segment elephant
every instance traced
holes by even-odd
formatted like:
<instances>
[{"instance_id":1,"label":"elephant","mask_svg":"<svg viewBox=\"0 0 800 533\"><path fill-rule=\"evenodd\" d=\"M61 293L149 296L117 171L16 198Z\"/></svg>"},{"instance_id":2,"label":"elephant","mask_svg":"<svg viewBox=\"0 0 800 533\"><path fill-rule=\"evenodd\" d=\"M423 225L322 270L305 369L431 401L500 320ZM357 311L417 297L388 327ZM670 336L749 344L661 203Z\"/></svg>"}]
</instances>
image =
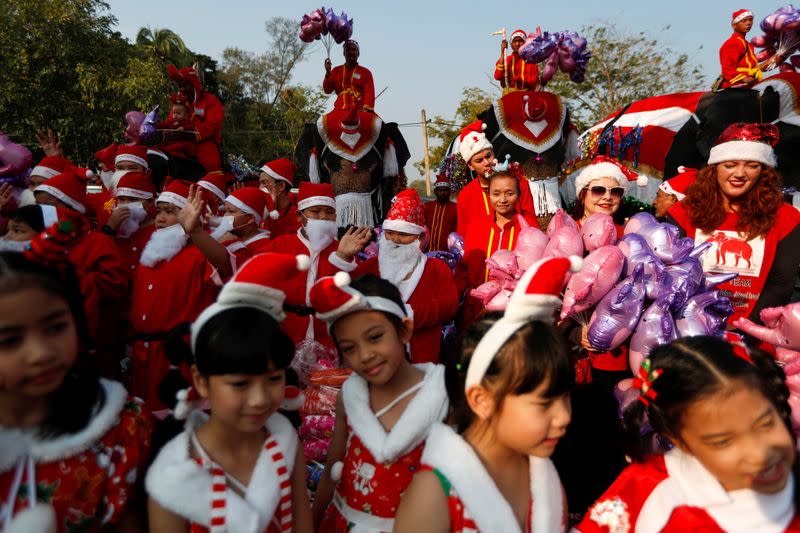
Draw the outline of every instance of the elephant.
<instances>
[{"instance_id":1,"label":"elephant","mask_svg":"<svg viewBox=\"0 0 800 533\"><path fill-rule=\"evenodd\" d=\"M577 156L577 132L570 119L570 112L560 96L546 91L513 91L504 95L476 116L486 125L485 134L493 146L495 157L502 161L507 154L512 162L518 162L528 179L540 228L544 230L557 209L562 206L558 188L563 182L562 165ZM458 149L458 137L451 145L448 151L454 154Z\"/></svg>"},{"instance_id":2,"label":"elephant","mask_svg":"<svg viewBox=\"0 0 800 533\"><path fill-rule=\"evenodd\" d=\"M295 147L294 161L304 177L301 181L332 184L336 195L337 223L340 228L350 225L363 226L372 226L382 222L387 213L394 195L405 187L405 177L403 169L410 157L409 150L396 122L386 123L376 113L364 111L334 110L318 118L317 123L307 123Z\"/></svg>"}]
</instances>

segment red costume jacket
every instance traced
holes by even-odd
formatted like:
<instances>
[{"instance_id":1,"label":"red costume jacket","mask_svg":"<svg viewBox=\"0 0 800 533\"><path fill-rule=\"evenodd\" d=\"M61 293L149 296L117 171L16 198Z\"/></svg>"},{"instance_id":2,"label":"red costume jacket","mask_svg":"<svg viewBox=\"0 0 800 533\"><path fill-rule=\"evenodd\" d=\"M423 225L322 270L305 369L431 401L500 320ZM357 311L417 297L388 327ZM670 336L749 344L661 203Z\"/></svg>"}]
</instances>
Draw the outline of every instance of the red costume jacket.
<instances>
[{"instance_id":1,"label":"red costume jacket","mask_svg":"<svg viewBox=\"0 0 800 533\"><path fill-rule=\"evenodd\" d=\"M375 103L374 82L370 70L358 64L352 69L345 64L333 68L330 73L325 76L323 83L323 89L326 94L337 93L337 98L333 108L337 109L362 109L373 110Z\"/></svg>"},{"instance_id":2,"label":"red costume jacket","mask_svg":"<svg viewBox=\"0 0 800 533\"><path fill-rule=\"evenodd\" d=\"M505 71L508 70L508 90L521 90L534 91L538 82L539 74L538 65L527 63L516 52L506 55L506 61L504 67L502 56L497 60L494 74L494 78L499 81L502 87L506 88L505 79Z\"/></svg>"},{"instance_id":3,"label":"red costume jacket","mask_svg":"<svg viewBox=\"0 0 800 533\"><path fill-rule=\"evenodd\" d=\"M140 256L144 247L150 239L155 229L155 224L150 224L140 228L128 238L115 237L114 241L122 254L126 271L132 275L136 267L139 263Z\"/></svg>"},{"instance_id":4,"label":"red costume jacket","mask_svg":"<svg viewBox=\"0 0 800 533\"><path fill-rule=\"evenodd\" d=\"M448 201L445 205L435 200L425 203L423 206L425 218L425 222L428 229L430 241L428 246L429 251L448 251L448 236L453 232L457 231L457 206L455 202Z\"/></svg>"},{"instance_id":5,"label":"red costume jacket","mask_svg":"<svg viewBox=\"0 0 800 533\"><path fill-rule=\"evenodd\" d=\"M741 84L744 77L754 77L756 81L760 80L762 76L762 72L759 66L754 49L742 34L734 31L733 35L724 42L719 51L720 62L724 81L722 87L729 87Z\"/></svg>"},{"instance_id":6,"label":"red costume jacket","mask_svg":"<svg viewBox=\"0 0 800 533\"><path fill-rule=\"evenodd\" d=\"M463 238L473 220L479 219L487 221L493 220L493 212L488 195L488 189L482 187L478 178L474 178L459 193L456 201L457 207L457 231ZM528 182L520 182L520 195L517 205L517 213L521 214L530 220L535 220L536 215Z\"/></svg>"},{"instance_id":7,"label":"red costume jacket","mask_svg":"<svg viewBox=\"0 0 800 533\"><path fill-rule=\"evenodd\" d=\"M705 273L738 272L738 277L717 287L724 295L730 297L734 312L729 321L739 317L749 318L759 321L758 317L762 308L781 306L789 303L800 262L800 211L787 204L782 204L778 211L775 222L765 238L757 238L747 241L735 231L739 215L731 212L722 224L708 235L693 226L682 202L674 205L669 211L668 221L679 226L687 236L695 239L696 245L709 241L715 244L700 257Z\"/></svg>"},{"instance_id":8,"label":"red costume jacket","mask_svg":"<svg viewBox=\"0 0 800 533\"><path fill-rule=\"evenodd\" d=\"M270 238L274 239L282 235L293 234L299 229L300 225L296 215L297 209L297 196L293 193L289 193L289 205L284 209L279 211L279 219L273 219L266 217L262 223L262 227L270 232Z\"/></svg>"},{"instance_id":9,"label":"red costume jacket","mask_svg":"<svg viewBox=\"0 0 800 533\"><path fill-rule=\"evenodd\" d=\"M431 362L438 363L441 343L442 327L454 318L458 308L458 295L452 271L445 263L437 259L426 257L417 267L409 280L398 287L405 302L411 309L413 314L414 330L410 343L412 362L417 363ZM359 265L352 278L368 273L380 275L378 258L372 258Z\"/></svg>"},{"instance_id":10,"label":"red costume jacket","mask_svg":"<svg viewBox=\"0 0 800 533\"><path fill-rule=\"evenodd\" d=\"M693 457L675 449L662 456L652 456L642 463L634 463L627 467L601 498L592 506L576 529L582 533L618 532L623 533L631 531L672 533L694 531L721 533L725 531L763 531L800 532L800 520L795 511L791 483L780 493L769 495L747 490L726 492L716 479Z\"/></svg>"},{"instance_id":11,"label":"red costume jacket","mask_svg":"<svg viewBox=\"0 0 800 533\"><path fill-rule=\"evenodd\" d=\"M221 140L222 125L224 120L224 107L217 97L203 90L193 103L194 109L194 121L197 140L196 145L197 160L208 172L221 171L221 161L219 151ZM171 112L166 122L174 121Z\"/></svg>"}]
</instances>

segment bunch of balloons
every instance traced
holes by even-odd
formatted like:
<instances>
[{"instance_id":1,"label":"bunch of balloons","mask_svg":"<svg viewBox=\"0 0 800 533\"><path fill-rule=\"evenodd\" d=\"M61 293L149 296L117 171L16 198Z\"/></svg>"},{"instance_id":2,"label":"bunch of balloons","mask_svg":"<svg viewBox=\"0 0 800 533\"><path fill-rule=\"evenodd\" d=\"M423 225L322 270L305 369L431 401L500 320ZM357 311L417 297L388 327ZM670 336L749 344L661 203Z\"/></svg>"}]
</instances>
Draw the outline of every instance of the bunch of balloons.
<instances>
[{"instance_id":1,"label":"bunch of balloons","mask_svg":"<svg viewBox=\"0 0 800 533\"><path fill-rule=\"evenodd\" d=\"M753 46L762 49L756 57L760 64L776 57L781 60L774 64L783 72L789 71L794 72L800 67L800 55L793 55L800 47L800 9L795 9L791 4L780 8L765 18L760 22L760 27L764 34L757 36L750 41Z\"/></svg>"},{"instance_id":2,"label":"bunch of balloons","mask_svg":"<svg viewBox=\"0 0 800 533\"><path fill-rule=\"evenodd\" d=\"M568 75L573 82L580 83L584 82L587 63L591 57L591 52L586 50L587 40L575 32L568 32L564 31L551 33L546 31L542 33L530 34L518 51L523 60L529 63L544 63L539 79L542 86L546 85L559 69Z\"/></svg>"},{"instance_id":3,"label":"bunch of balloons","mask_svg":"<svg viewBox=\"0 0 800 533\"><path fill-rule=\"evenodd\" d=\"M19 144L14 143L6 134L0 131L0 183L9 183L18 187L27 187L32 161L32 154L29 149Z\"/></svg>"},{"instance_id":4,"label":"bunch of balloons","mask_svg":"<svg viewBox=\"0 0 800 533\"><path fill-rule=\"evenodd\" d=\"M157 104L150 112L146 114L140 124L137 143L143 140L151 139L157 131L158 116L160 105Z\"/></svg>"},{"instance_id":5,"label":"bunch of balloons","mask_svg":"<svg viewBox=\"0 0 800 533\"><path fill-rule=\"evenodd\" d=\"M304 15L300 23L300 32L299 37L303 42L310 43L316 40L322 40L329 57L330 55L330 48L333 42L340 44L347 40L352 36L353 28L353 18L348 19L346 13L342 11L341 15L336 15L333 9L322 7Z\"/></svg>"}]
</instances>

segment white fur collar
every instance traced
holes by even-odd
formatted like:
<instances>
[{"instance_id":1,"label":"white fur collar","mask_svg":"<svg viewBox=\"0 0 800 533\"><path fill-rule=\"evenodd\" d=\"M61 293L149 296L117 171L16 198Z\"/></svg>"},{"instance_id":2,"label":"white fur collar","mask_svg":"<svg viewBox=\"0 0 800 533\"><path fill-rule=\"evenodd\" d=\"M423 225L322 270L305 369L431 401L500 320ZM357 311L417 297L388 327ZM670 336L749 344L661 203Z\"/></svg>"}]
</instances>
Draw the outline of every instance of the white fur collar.
<instances>
[{"instance_id":1,"label":"white fur collar","mask_svg":"<svg viewBox=\"0 0 800 533\"><path fill-rule=\"evenodd\" d=\"M408 404L390 432L386 432L370 407L369 390L368 383L356 373L352 373L342 386L343 401L348 422L353 431L378 462L392 462L414 449L427 438L431 425L444 419L447 415L449 405L444 383L444 366L429 363L413 365L425 373L422 386Z\"/></svg>"},{"instance_id":2,"label":"white fur collar","mask_svg":"<svg viewBox=\"0 0 800 533\"><path fill-rule=\"evenodd\" d=\"M422 458L422 463L437 469L448 479L468 513L475 521L480 531L491 532L520 533L519 525L510 505L500 492L478 456L470 445L447 425L439 423L432 426ZM564 531L563 493L559 477L551 461L545 458L530 456L531 495L533 500L532 525L533 533Z\"/></svg>"},{"instance_id":3,"label":"white fur collar","mask_svg":"<svg viewBox=\"0 0 800 533\"><path fill-rule=\"evenodd\" d=\"M148 472L145 483L148 494L164 508L181 516L192 522L208 527L211 516L211 477L208 471L197 464L189 454L190 433L208 418L202 411L193 411L187 422L187 429L164 446ZM226 528L229 533L261 533L266 530L276 511L281 496L276 468L267 450L263 450L255 466L244 498L229 489L226 493ZM289 421L276 412L266 421L266 428L277 441L284 456L290 477L293 470L298 443L297 435Z\"/></svg>"},{"instance_id":4,"label":"white fur collar","mask_svg":"<svg viewBox=\"0 0 800 533\"><path fill-rule=\"evenodd\" d=\"M245 244L248 245L262 239L270 239L270 232L265 230L259 230L255 235L244 241Z\"/></svg>"},{"instance_id":5,"label":"white fur collar","mask_svg":"<svg viewBox=\"0 0 800 533\"><path fill-rule=\"evenodd\" d=\"M60 436L53 438L39 437L34 430L22 431L0 427L0 443L8 438L18 441L12 448L4 451L0 455L0 471L8 469L23 454L30 455L36 463L45 463L65 459L87 450L93 446L111 428L118 422L118 418L128 398L125 388L117 382L101 379L100 385L105 394L104 402L101 408L95 410L88 425L79 432ZM22 441L18 439L22 434Z\"/></svg>"},{"instance_id":6,"label":"white fur collar","mask_svg":"<svg viewBox=\"0 0 800 533\"><path fill-rule=\"evenodd\" d=\"M158 263L162 261L168 261L172 259L187 245L189 238L185 233L181 225L177 223L166 228L159 229L154 231L144 248L140 257L140 263L147 267L153 267Z\"/></svg>"}]
</instances>

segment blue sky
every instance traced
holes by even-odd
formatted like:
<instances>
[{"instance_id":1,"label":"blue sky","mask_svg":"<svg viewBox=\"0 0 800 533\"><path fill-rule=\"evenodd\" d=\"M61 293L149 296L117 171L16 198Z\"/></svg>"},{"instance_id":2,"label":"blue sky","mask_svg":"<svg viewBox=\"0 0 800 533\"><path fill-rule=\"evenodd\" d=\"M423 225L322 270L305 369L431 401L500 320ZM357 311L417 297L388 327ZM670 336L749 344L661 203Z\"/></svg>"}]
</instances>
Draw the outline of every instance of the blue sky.
<instances>
[{"instance_id":1,"label":"blue sky","mask_svg":"<svg viewBox=\"0 0 800 533\"><path fill-rule=\"evenodd\" d=\"M645 32L677 51L686 53L707 72L707 85L719 74L717 51L731 31L729 23L732 11L744 7L755 10L756 23L783 4L768 0L750 1L746 4L722 0L622 1L615 0L593 1L588 0L479 2L472 0L406 0L389 2L381 0L342 0L324 5L354 17L354 36L361 44L360 63L372 70L377 93L389 87L376 103L376 110L386 120L400 123L419 122L421 109L425 107L428 117L438 114L451 119L464 87L475 86L490 90L494 63L499 55L499 41L491 33L505 26L510 31L518 27L531 31L538 25L544 30L578 30L583 24L601 24L611 21L620 29L630 32ZM140 26L167 27L181 35L191 50L219 58L226 47L236 47L255 52L262 52L270 41L264 30L264 22L271 17L280 16L296 19L320 6L318 1L294 0L167 0L109 0L110 10L118 18L118 30L132 41ZM293 83L321 84L325 51L320 43L296 70ZM412 162L422 158L421 127L407 127L402 130L411 150ZM334 64L341 63L341 47L331 51ZM407 170L410 179L416 178L416 172L409 163ZM757 26L748 37L757 35Z\"/></svg>"}]
</instances>

